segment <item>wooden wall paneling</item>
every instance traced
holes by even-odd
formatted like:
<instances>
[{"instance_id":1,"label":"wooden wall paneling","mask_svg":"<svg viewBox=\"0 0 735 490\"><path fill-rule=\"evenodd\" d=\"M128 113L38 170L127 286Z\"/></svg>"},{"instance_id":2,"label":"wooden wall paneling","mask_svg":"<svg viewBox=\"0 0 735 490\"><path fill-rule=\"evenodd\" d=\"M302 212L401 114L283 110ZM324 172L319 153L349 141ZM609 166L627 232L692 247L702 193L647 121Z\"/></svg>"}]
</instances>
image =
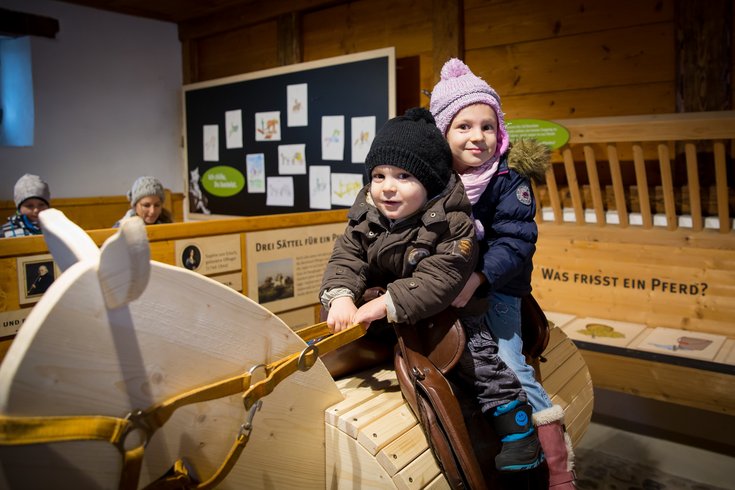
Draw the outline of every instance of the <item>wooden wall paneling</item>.
<instances>
[{"instance_id":1,"label":"wooden wall paneling","mask_svg":"<svg viewBox=\"0 0 735 490\"><path fill-rule=\"evenodd\" d=\"M715 140L714 144L715 168L715 172L717 195L717 211L721 233L730 233L732 226L729 210L728 185L724 142Z\"/></svg>"},{"instance_id":2,"label":"wooden wall paneling","mask_svg":"<svg viewBox=\"0 0 735 490\"><path fill-rule=\"evenodd\" d=\"M642 233L640 228L614 229L589 226L576 227L540 224L533 280L534 291L544 309L600 318L607 318L625 321L733 336L731 319L735 312L735 255L732 248L732 238L710 229L696 235L706 235L709 243L691 244L688 239L694 234L687 230L669 231L661 228ZM609 277L608 283L592 283L593 276ZM621 238L619 242L610 239L608 231ZM564 228L577 230L576 234L565 232ZM556 271L559 275L553 276L549 271ZM565 272L568 279L561 278Z\"/></svg>"},{"instance_id":3,"label":"wooden wall paneling","mask_svg":"<svg viewBox=\"0 0 735 490\"><path fill-rule=\"evenodd\" d=\"M277 22L273 20L259 24L240 28L209 37L202 38L197 40L198 52L198 82L256 71L278 66L278 35Z\"/></svg>"},{"instance_id":4,"label":"wooden wall paneling","mask_svg":"<svg viewBox=\"0 0 735 490\"><path fill-rule=\"evenodd\" d=\"M248 296L250 292L248 288L248 284L247 261L247 252L246 233L240 233L240 250L242 265L242 269L241 273L242 279L242 293L247 296ZM318 323L318 314L315 314L315 318L314 323Z\"/></svg>"},{"instance_id":5,"label":"wooden wall paneling","mask_svg":"<svg viewBox=\"0 0 735 490\"><path fill-rule=\"evenodd\" d=\"M625 193L617 147L615 144L607 144L607 152L611 175L615 204L615 208L618 215L619 226L625 228L629 225L628 210L625 200Z\"/></svg>"},{"instance_id":6,"label":"wooden wall paneling","mask_svg":"<svg viewBox=\"0 0 735 490\"><path fill-rule=\"evenodd\" d=\"M297 12L292 12L280 15L277 20L278 44L278 61L279 65L297 64L303 61L301 15Z\"/></svg>"},{"instance_id":7,"label":"wooden wall paneling","mask_svg":"<svg viewBox=\"0 0 735 490\"><path fill-rule=\"evenodd\" d=\"M16 257L5 257L0 259L0 312L5 311L11 311L19 309L19 298L17 278L17 262Z\"/></svg>"},{"instance_id":8,"label":"wooden wall paneling","mask_svg":"<svg viewBox=\"0 0 735 490\"><path fill-rule=\"evenodd\" d=\"M153 260L171 265L176 265L175 248L175 243L171 240L162 241L150 242L151 261Z\"/></svg>"},{"instance_id":9,"label":"wooden wall paneling","mask_svg":"<svg viewBox=\"0 0 735 490\"><path fill-rule=\"evenodd\" d=\"M76 198L53 198L51 203L53 207L62 211L68 218L79 226L86 230L109 228L125 214L131 205L125 195L115 196L84 197ZM174 222L183 222L183 193L173 193L166 189L164 206L171 214ZM0 220L15 214L16 210L14 201L0 201Z\"/></svg>"},{"instance_id":10,"label":"wooden wall paneling","mask_svg":"<svg viewBox=\"0 0 735 490\"><path fill-rule=\"evenodd\" d=\"M397 58L417 55L430 49L432 42L432 23L431 2L419 2L384 0L359 0L311 12L304 13L303 19L304 61L310 61L347 54L395 46Z\"/></svg>"},{"instance_id":11,"label":"wooden wall paneling","mask_svg":"<svg viewBox=\"0 0 735 490\"><path fill-rule=\"evenodd\" d=\"M430 106L430 94L435 84L434 77L433 58L433 54L432 50L427 52L423 52L419 55L420 63L421 98L421 106L427 108Z\"/></svg>"},{"instance_id":12,"label":"wooden wall paneling","mask_svg":"<svg viewBox=\"0 0 735 490\"><path fill-rule=\"evenodd\" d=\"M503 46L466 50L467 63L477 75L489 81L501 95L523 95L544 92L659 82L667 82L673 85L674 57L671 47L673 40L673 28L670 23L639 26L616 30L596 32Z\"/></svg>"},{"instance_id":13,"label":"wooden wall paneling","mask_svg":"<svg viewBox=\"0 0 735 490\"><path fill-rule=\"evenodd\" d=\"M605 117L592 118L563 119L554 121L568 128L570 134L569 144L621 142L660 141L683 141L707 139L731 139L735 131L735 119L733 111L639 115L609 118ZM655 150L653 155L658 154Z\"/></svg>"},{"instance_id":14,"label":"wooden wall paneling","mask_svg":"<svg viewBox=\"0 0 735 490\"><path fill-rule=\"evenodd\" d=\"M464 14L461 0L432 0L432 6L433 60L434 82L438 82L443 64L451 58L464 58Z\"/></svg>"},{"instance_id":15,"label":"wooden wall paneling","mask_svg":"<svg viewBox=\"0 0 735 490\"><path fill-rule=\"evenodd\" d=\"M582 200L579 183L577 179L577 175L575 167L575 162L571 150L568 148L563 150L564 166L567 178L567 182L571 196L572 206L574 210L576 223L582 225L585 221L584 212L582 204Z\"/></svg>"},{"instance_id":16,"label":"wooden wall paneling","mask_svg":"<svg viewBox=\"0 0 735 490\"><path fill-rule=\"evenodd\" d=\"M675 207L674 191L672 175L670 154L668 145L662 144L658 144L659 162L663 194L664 206L667 224L667 229L672 230L678 228L678 219Z\"/></svg>"},{"instance_id":17,"label":"wooden wall paneling","mask_svg":"<svg viewBox=\"0 0 735 490\"><path fill-rule=\"evenodd\" d=\"M196 40L185 39L181 40L182 52L182 76L183 84L189 84L200 80L199 75L198 66L199 60Z\"/></svg>"},{"instance_id":18,"label":"wooden wall paneling","mask_svg":"<svg viewBox=\"0 0 735 490\"><path fill-rule=\"evenodd\" d=\"M564 0L516 0L512 2L479 0L464 0L465 15L467 19L474 19L465 26L465 43L468 50L492 46L516 44L531 41L559 37L659 23L671 23L673 19L673 0L624 0L613 3L596 0L581 3Z\"/></svg>"},{"instance_id":19,"label":"wooden wall paneling","mask_svg":"<svg viewBox=\"0 0 735 490\"><path fill-rule=\"evenodd\" d=\"M674 0L674 10L676 70L676 112L705 111L719 111L732 109L732 56L733 4L732 0L710 0L706 2L695 2L684 0Z\"/></svg>"},{"instance_id":20,"label":"wooden wall paneling","mask_svg":"<svg viewBox=\"0 0 735 490\"><path fill-rule=\"evenodd\" d=\"M293 12L302 12L322 8L349 1L350 0L290 0L286 2L267 2L263 1L239 2L229 8L221 9L217 14L206 16L199 16L178 23L179 39L193 39L209 37L230 31L275 20L281 15Z\"/></svg>"},{"instance_id":21,"label":"wooden wall paneling","mask_svg":"<svg viewBox=\"0 0 735 490\"><path fill-rule=\"evenodd\" d=\"M700 186L696 147L694 143L685 143L685 153L687 173L687 181L689 197L690 214L692 219L692 229L695 231L701 231L703 227Z\"/></svg>"},{"instance_id":22,"label":"wooden wall paneling","mask_svg":"<svg viewBox=\"0 0 735 490\"><path fill-rule=\"evenodd\" d=\"M520 118L554 119L575 117L580 118L606 116L620 116L669 113L674 112L674 85L670 82L634 83L626 85L574 89L510 95L500 92L504 111L507 119ZM489 83L499 90L494 80L488 79Z\"/></svg>"},{"instance_id":23,"label":"wooden wall paneling","mask_svg":"<svg viewBox=\"0 0 735 490\"><path fill-rule=\"evenodd\" d=\"M396 115L402 115L408 108L421 106L421 77L420 56L412 56L396 59Z\"/></svg>"},{"instance_id":24,"label":"wooden wall paneling","mask_svg":"<svg viewBox=\"0 0 735 490\"><path fill-rule=\"evenodd\" d=\"M587 172L596 220L598 226L606 226L605 206L603 204L602 196L597 168L597 163L594 150L585 144L584 149Z\"/></svg>"}]
</instances>

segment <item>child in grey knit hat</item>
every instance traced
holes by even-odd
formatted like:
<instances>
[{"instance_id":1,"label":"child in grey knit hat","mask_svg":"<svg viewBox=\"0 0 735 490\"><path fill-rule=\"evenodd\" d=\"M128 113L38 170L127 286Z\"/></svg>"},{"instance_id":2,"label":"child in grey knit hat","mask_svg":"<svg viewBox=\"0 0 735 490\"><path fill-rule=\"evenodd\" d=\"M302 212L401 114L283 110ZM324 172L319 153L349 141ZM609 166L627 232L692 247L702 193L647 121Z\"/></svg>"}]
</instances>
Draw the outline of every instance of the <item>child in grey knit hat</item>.
<instances>
[{"instance_id":1,"label":"child in grey knit hat","mask_svg":"<svg viewBox=\"0 0 735 490\"><path fill-rule=\"evenodd\" d=\"M123 219L137 216L144 220L146 225L168 223L172 222L170 215L167 210L163 208L165 197L164 188L160 181L156 178L151 176L140 176L133 184L127 195L131 207L126 213L113 227L117 228Z\"/></svg>"},{"instance_id":2,"label":"child in grey knit hat","mask_svg":"<svg viewBox=\"0 0 735 490\"><path fill-rule=\"evenodd\" d=\"M14 200L17 212L4 223L0 232L0 237L12 237L38 235L42 233L38 216L40 212L50 207L50 193L48 184L37 175L25 174L14 185Z\"/></svg>"}]
</instances>

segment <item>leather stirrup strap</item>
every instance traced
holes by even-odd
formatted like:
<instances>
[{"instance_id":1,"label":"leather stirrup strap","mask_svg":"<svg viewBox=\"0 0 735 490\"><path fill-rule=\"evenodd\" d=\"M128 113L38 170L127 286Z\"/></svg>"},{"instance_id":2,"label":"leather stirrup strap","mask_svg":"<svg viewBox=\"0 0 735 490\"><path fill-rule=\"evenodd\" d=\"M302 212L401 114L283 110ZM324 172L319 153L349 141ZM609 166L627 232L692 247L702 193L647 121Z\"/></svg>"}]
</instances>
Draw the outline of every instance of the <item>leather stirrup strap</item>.
<instances>
[{"instance_id":1,"label":"leather stirrup strap","mask_svg":"<svg viewBox=\"0 0 735 490\"><path fill-rule=\"evenodd\" d=\"M114 445L118 444L130 424L128 420L114 417L96 416L79 417L75 416L56 416L16 417L0 415L0 445L9 446L83 440L100 440L107 441Z\"/></svg>"},{"instance_id":2,"label":"leather stirrup strap","mask_svg":"<svg viewBox=\"0 0 735 490\"><path fill-rule=\"evenodd\" d=\"M124 452L123 465L123 469L121 472L118 488L121 490L128 489L134 490L137 488L143 461L145 446L141 444L140 446Z\"/></svg>"},{"instance_id":3,"label":"leather stirrup strap","mask_svg":"<svg viewBox=\"0 0 735 490\"><path fill-rule=\"evenodd\" d=\"M421 345L417 337L417 332L413 328L396 325L396 331L398 335L398 342L403 358L406 362L413 379L418 398L420 389L434 412L437 420L442 427L461 475L458 475L463 482L459 487L464 487L465 482L470 489L488 488L476 457L460 406L446 379L439 369L421 352Z\"/></svg>"},{"instance_id":4,"label":"leather stirrup strap","mask_svg":"<svg viewBox=\"0 0 735 490\"><path fill-rule=\"evenodd\" d=\"M365 326L358 324L349 328L323 338L318 338L313 341L307 341L308 345L302 352L293 354L266 366L267 377L250 388L243 397L245 408L250 409L256 401L271 393L279 383L298 370L307 371L315 364L320 354L328 353L339 347L355 340L363 336L367 330ZM326 328L326 322L314 326L310 333L324 332ZM305 332L305 329L296 333Z\"/></svg>"}]
</instances>

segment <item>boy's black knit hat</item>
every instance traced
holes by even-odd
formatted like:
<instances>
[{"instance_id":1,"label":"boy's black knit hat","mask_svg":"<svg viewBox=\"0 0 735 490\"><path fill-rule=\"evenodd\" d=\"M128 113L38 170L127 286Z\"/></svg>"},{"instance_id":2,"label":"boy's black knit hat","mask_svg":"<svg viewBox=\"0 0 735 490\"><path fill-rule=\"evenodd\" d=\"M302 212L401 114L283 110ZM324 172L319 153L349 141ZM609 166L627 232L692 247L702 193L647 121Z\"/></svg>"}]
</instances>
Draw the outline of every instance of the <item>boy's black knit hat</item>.
<instances>
[{"instance_id":1,"label":"boy's black knit hat","mask_svg":"<svg viewBox=\"0 0 735 490\"><path fill-rule=\"evenodd\" d=\"M419 107L408 109L404 115L393 118L386 122L376 135L366 158L366 169L370 180L373 168L380 165L392 165L403 169L415 176L425 187L429 198L437 195L442 192L450 180L452 164L452 154L447 142L436 126L434 118L428 110Z\"/></svg>"}]
</instances>

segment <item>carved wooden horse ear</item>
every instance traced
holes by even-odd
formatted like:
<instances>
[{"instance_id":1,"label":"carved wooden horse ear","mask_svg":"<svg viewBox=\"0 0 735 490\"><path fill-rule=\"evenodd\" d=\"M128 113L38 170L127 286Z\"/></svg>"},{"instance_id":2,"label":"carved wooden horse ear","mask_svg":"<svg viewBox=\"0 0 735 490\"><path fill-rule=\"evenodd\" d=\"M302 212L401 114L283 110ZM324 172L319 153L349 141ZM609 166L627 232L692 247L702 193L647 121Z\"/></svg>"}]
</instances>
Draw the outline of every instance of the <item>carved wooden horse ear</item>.
<instances>
[{"instance_id":1,"label":"carved wooden horse ear","mask_svg":"<svg viewBox=\"0 0 735 490\"><path fill-rule=\"evenodd\" d=\"M307 345L276 316L231 288L188 270L152 261L144 224L138 217L127 221L99 250L89 236L57 210L50 209L41 213L42 228L50 251L63 272L28 315L0 368L0 488L120 488L124 465L121 455L146 442L133 488L144 488L165 474L177 459L184 458L204 481L217 470L253 413L254 404L233 395L185 405L171 411L159 429L136 431L141 439L121 437L117 446L106 440L76 440L18 445L7 444L16 435L7 421L37 417L46 424L50 417L81 417L85 420L135 420L136 413L164 404L190 391L239 375L249 378L248 370L303 351ZM249 442L220 488L325 487L324 410L343 398L323 364L318 362L309 370L286 377L265 399L248 432Z\"/></svg>"}]
</instances>

